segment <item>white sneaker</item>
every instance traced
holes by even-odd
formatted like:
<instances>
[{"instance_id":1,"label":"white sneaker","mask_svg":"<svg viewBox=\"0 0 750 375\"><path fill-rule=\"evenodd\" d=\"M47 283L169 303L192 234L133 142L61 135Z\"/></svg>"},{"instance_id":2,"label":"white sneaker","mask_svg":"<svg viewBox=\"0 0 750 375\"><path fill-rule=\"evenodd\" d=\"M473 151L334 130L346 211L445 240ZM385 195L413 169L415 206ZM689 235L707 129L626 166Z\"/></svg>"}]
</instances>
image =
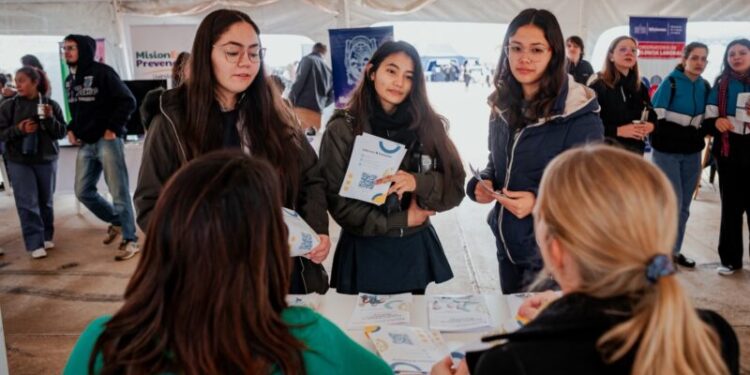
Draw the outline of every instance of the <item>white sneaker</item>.
<instances>
[{"instance_id":1,"label":"white sneaker","mask_svg":"<svg viewBox=\"0 0 750 375\"><path fill-rule=\"evenodd\" d=\"M736 270L731 266L726 266L722 265L717 268L717 271L719 275L728 276L734 274Z\"/></svg>"},{"instance_id":2,"label":"white sneaker","mask_svg":"<svg viewBox=\"0 0 750 375\"><path fill-rule=\"evenodd\" d=\"M120 243L120 244L115 256L115 260L119 261L128 260L134 256L140 251L140 247L136 241L124 241Z\"/></svg>"},{"instance_id":3,"label":"white sneaker","mask_svg":"<svg viewBox=\"0 0 750 375\"><path fill-rule=\"evenodd\" d=\"M45 250L53 249L55 246L55 244L51 241L44 241L44 245L43 245Z\"/></svg>"},{"instance_id":4,"label":"white sneaker","mask_svg":"<svg viewBox=\"0 0 750 375\"><path fill-rule=\"evenodd\" d=\"M43 258L47 256L47 253L44 248L39 248L31 252L31 254L30 254L33 259L38 259Z\"/></svg>"}]
</instances>

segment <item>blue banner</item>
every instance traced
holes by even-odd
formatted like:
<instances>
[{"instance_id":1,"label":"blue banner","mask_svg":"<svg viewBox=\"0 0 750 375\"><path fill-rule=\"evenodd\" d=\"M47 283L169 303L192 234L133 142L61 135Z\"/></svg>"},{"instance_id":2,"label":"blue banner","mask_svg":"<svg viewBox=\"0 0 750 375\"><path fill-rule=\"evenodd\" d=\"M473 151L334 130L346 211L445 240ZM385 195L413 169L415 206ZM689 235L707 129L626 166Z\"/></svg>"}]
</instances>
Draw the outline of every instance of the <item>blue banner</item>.
<instances>
[{"instance_id":1,"label":"blue banner","mask_svg":"<svg viewBox=\"0 0 750 375\"><path fill-rule=\"evenodd\" d=\"M342 108L347 104L349 94L357 84L365 67L375 50L385 41L393 39L393 26L386 27L335 29L329 29L329 35L335 100L336 108Z\"/></svg>"},{"instance_id":2,"label":"blue banner","mask_svg":"<svg viewBox=\"0 0 750 375\"><path fill-rule=\"evenodd\" d=\"M687 18L677 17L636 17L630 16L630 35L640 42L663 42L684 43L686 39L686 30Z\"/></svg>"}]
</instances>

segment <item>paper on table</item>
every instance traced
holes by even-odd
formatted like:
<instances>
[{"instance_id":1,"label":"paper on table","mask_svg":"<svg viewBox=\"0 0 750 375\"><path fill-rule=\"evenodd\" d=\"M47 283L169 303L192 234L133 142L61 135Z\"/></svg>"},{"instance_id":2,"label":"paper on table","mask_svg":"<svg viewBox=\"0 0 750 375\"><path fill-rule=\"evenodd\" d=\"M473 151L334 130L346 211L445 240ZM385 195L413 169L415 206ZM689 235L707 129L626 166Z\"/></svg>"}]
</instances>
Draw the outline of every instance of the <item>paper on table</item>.
<instances>
[{"instance_id":1,"label":"paper on table","mask_svg":"<svg viewBox=\"0 0 750 375\"><path fill-rule=\"evenodd\" d=\"M461 295L433 295L427 297L427 302L428 316L430 329L444 331L466 331L487 330L492 328L491 317L490 313L483 296L475 294L465 294Z\"/></svg>"},{"instance_id":2,"label":"paper on table","mask_svg":"<svg viewBox=\"0 0 750 375\"><path fill-rule=\"evenodd\" d=\"M746 122L750 122L750 117L747 113L746 107L747 103L750 99L750 92L745 92L743 93L739 93L737 98L736 111L735 116L739 121Z\"/></svg>"},{"instance_id":3,"label":"paper on table","mask_svg":"<svg viewBox=\"0 0 750 375\"><path fill-rule=\"evenodd\" d=\"M320 307L321 301L321 295L316 293L309 294L291 294L286 296L286 301L289 306L306 307L310 308L317 311Z\"/></svg>"},{"instance_id":4,"label":"paper on table","mask_svg":"<svg viewBox=\"0 0 750 375\"><path fill-rule=\"evenodd\" d=\"M411 294L407 293L391 295L380 295L359 293L356 305L349 323L349 329L360 329L369 325L387 325L408 324L410 321L410 310L413 298Z\"/></svg>"},{"instance_id":5,"label":"paper on table","mask_svg":"<svg viewBox=\"0 0 750 375\"><path fill-rule=\"evenodd\" d=\"M389 184L375 184L376 180L396 173L406 152L404 145L379 137L370 134L364 133L356 138L344 179L339 192L340 196L359 200L381 206L385 202L387 192L389 188Z\"/></svg>"},{"instance_id":6,"label":"paper on table","mask_svg":"<svg viewBox=\"0 0 750 375\"><path fill-rule=\"evenodd\" d=\"M380 355L389 365L395 374L404 373L429 373L433 365L448 355L449 351L442 337L438 331L430 331L419 327L401 326L388 326L384 325L368 327L366 333Z\"/></svg>"},{"instance_id":7,"label":"paper on table","mask_svg":"<svg viewBox=\"0 0 750 375\"><path fill-rule=\"evenodd\" d=\"M290 256L300 256L308 253L320 243L320 239L317 234L301 217L296 211L282 207L284 221L288 229L288 241L290 248Z\"/></svg>"}]
</instances>

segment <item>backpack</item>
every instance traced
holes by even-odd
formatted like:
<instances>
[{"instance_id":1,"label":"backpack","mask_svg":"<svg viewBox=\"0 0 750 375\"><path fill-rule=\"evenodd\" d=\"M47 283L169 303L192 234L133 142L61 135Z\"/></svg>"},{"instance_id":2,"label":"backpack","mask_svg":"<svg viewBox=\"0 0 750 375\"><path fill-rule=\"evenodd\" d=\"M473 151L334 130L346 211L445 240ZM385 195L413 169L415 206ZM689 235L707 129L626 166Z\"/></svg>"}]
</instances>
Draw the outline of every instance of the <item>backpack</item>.
<instances>
[{"instance_id":1,"label":"backpack","mask_svg":"<svg viewBox=\"0 0 750 375\"><path fill-rule=\"evenodd\" d=\"M671 76L667 77L670 85L670 94L667 109L671 108L676 91L676 80ZM711 90L711 85L706 79L702 79L705 86L704 103L706 103Z\"/></svg>"}]
</instances>

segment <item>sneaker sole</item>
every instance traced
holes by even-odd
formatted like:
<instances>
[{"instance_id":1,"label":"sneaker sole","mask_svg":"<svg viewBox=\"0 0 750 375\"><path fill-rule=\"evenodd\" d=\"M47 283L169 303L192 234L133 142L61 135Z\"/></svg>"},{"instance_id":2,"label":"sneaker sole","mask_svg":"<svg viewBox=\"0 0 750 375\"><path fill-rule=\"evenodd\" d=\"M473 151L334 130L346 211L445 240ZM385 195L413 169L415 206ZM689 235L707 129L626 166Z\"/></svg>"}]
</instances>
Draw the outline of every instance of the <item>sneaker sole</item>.
<instances>
[{"instance_id":1,"label":"sneaker sole","mask_svg":"<svg viewBox=\"0 0 750 375\"><path fill-rule=\"evenodd\" d=\"M134 257L138 252L132 252L125 256L116 255L114 258L116 261L121 261L128 260Z\"/></svg>"}]
</instances>

